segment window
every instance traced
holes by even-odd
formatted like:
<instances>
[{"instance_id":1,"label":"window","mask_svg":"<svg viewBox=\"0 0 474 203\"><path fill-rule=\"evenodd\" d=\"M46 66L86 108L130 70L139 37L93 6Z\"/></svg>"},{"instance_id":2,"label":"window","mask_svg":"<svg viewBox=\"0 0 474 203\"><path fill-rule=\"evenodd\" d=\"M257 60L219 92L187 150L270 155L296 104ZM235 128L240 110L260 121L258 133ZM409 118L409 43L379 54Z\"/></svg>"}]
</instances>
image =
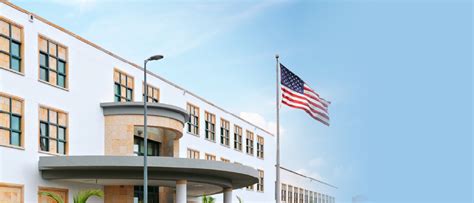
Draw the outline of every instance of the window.
<instances>
[{"instance_id":1,"label":"window","mask_svg":"<svg viewBox=\"0 0 474 203\"><path fill-rule=\"evenodd\" d=\"M302 203L304 202L304 198L303 200L304 196L304 191L301 187L300 189L299 194L299 202Z\"/></svg>"},{"instance_id":2,"label":"window","mask_svg":"<svg viewBox=\"0 0 474 203\"><path fill-rule=\"evenodd\" d=\"M21 26L8 22L0 17L0 67L6 69L12 70L18 72L23 72L21 65L22 63L22 46L22 39L23 31Z\"/></svg>"},{"instance_id":3,"label":"window","mask_svg":"<svg viewBox=\"0 0 474 203\"><path fill-rule=\"evenodd\" d=\"M248 190L252 190L253 192L254 188L254 185L250 185L245 188Z\"/></svg>"},{"instance_id":4,"label":"window","mask_svg":"<svg viewBox=\"0 0 474 203\"><path fill-rule=\"evenodd\" d=\"M221 137L220 141L222 145L229 146L229 139L230 125L229 121L227 121L223 119L221 119L221 124L220 133L221 131L220 137Z\"/></svg>"},{"instance_id":5,"label":"window","mask_svg":"<svg viewBox=\"0 0 474 203\"><path fill-rule=\"evenodd\" d=\"M296 186L294 189L294 203L298 203L298 199L299 197L298 192L299 190Z\"/></svg>"},{"instance_id":6,"label":"window","mask_svg":"<svg viewBox=\"0 0 474 203\"><path fill-rule=\"evenodd\" d=\"M215 119L215 115L208 112L205 112L205 139L212 141L215 141L215 124L216 120Z\"/></svg>"},{"instance_id":7,"label":"window","mask_svg":"<svg viewBox=\"0 0 474 203\"><path fill-rule=\"evenodd\" d=\"M264 191L264 171L262 170L258 170L258 174L259 176L257 186L257 191L262 192Z\"/></svg>"},{"instance_id":8,"label":"window","mask_svg":"<svg viewBox=\"0 0 474 203\"><path fill-rule=\"evenodd\" d=\"M208 160L216 161L216 156L215 155L207 154L206 152L205 157L205 159Z\"/></svg>"},{"instance_id":9,"label":"window","mask_svg":"<svg viewBox=\"0 0 474 203\"><path fill-rule=\"evenodd\" d=\"M147 97L146 101L149 102L154 103L158 103L159 101L160 92L158 88L155 87L150 85L151 84L147 84ZM143 83L142 87L143 97L143 101L145 101L145 84Z\"/></svg>"},{"instance_id":10,"label":"window","mask_svg":"<svg viewBox=\"0 0 474 203\"><path fill-rule=\"evenodd\" d=\"M159 186L148 186L148 203L159 203ZM132 202L143 202L144 200L144 187L142 186L134 186L134 201Z\"/></svg>"},{"instance_id":11,"label":"window","mask_svg":"<svg viewBox=\"0 0 474 203\"><path fill-rule=\"evenodd\" d=\"M134 139L134 154L137 156L142 156L145 154L144 151L144 138L143 138L139 136L135 136ZM161 143L148 139L147 146L148 144L148 148L147 150L148 156L159 156L160 144Z\"/></svg>"},{"instance_id":12,"label":"window","mask_svg":"<svg viewBox=\"0 0 474 203\"><path fill-rule=\"evenodd\" d=\"M187 132L192 134L195 135L199 135L199 108L189 103L187 105L187 111L189 115L188 121L187 123L188 125Z\"/></svg>"},{"instance_id":13,"label":"window","mask_svg":"<svg viewBox=\"0 0 474 203\"><path fill-rule=\"evenodd\" d=\"M200 157L200 152L196 150L190 149L188 147L187 153L187 157L191 159L199 159Z\"/></svg>"},{"instance_id":14,"label":"window","mask_svg":"<svg viewBox=\"0 0 474 203\"><path fill-rule=\"evenodd\" d=\"M293 197L292 199L293 195L293 190L292 186L288 186L288 199L287 203L293 203Z\"/></svg>"},{"instance_id":15,"label":"window","mask_svg":"<svg viewBox=\"0 0 474 203\"><path fill-rule=\"evenodd\" d=\"M39 193L42 192L51 192L56 194L60 196L66 202L68 198L68 189L57 188L45 187L39 187L38 192L38 198L38 202L42 203L46 203L55 202L49 197L44 195L40 195Z\"/></svg>"},{"instance_id":16,"label":"window","mask_svg":"<svg viewBox=\"0 0 474 203\"><path fill-rule=\"evenodd\" d=\"M39 68L40 70L39 79L55 86L58 86L63 88L67 88L67 72L68 74L67 65L67 48L41 36L39 38L39 57L40 63Z\"/></svg>"},{"instance_id":17,"label":"window","mask_svg":"<svg viewBox=\"0 0 474 203\"><path fill-rule=\"evenodd\" d=\"M308 194L309 196L308 190L305 190L305 196L304 203L309 203L308 200L309 202L309 198Z\"/></svg>"},{"instance_id":18,"label":"window","mask_svg":"<svg viewBox=\"0 0 474 203\"><path fill-rule=\"evenodd\" d=\"M257 136L257 156L258 158L262 158L263 160L264 156L264 138L260 136Z\"/></svg>"},{"instance_id":19,"label":"window","mask_svg":"<svg viewBox=\"0 0 474 203\"><path fill-rule=\"evenodd\" d=\"M242 128L236 125L234 125L234 149L241 151L242 151Z\"/></svg>"},{"instance_id":20,"label":"window","mask_svg":"<svg viewBox=\"0 0 474 203\"><path fill-rule=\"evenodd\" d=\"M4 94L0 94L0 145L18 146L19 147L23 146L22 128L23 122L22 116L23 112L23 100L21 99Z\"/></svg>"},{"instance_id":21,"label":"window","mask_svg":"<svg viewBox=\"0 0 474 203\"><path fill-rule=\"evenodd\" d=\"M282 183L281 190L281 200L282 202L286 202L287 189L287 185L283 184Z\"/></svg>"},{"instance_id":22,"label":"window","mask_svg":"<svg viewBox=\"0 0 474 203\"><path fill-rule=\"evenodd\" d=\"M1 182L0 185L0 202L5 203L23 203L24 201L23 192L24 194L24 185L5 183ZM2 157L3 159L3 155L2 153Z\"/></svg>"},{"instance_id":23,"label":"window","mask_svg":"<svg viewBox=\"0 0 474 203\"><path fill-rule=\"evenodd\" d=\"M67 149L68 145L67 138L67 129L68 115L64 112L45 107L40 107L39 115L40 119L40 150L46 152L58 154L67 154Z\"/></svg>"},{"instance_id":24,"label":"window","mask_svg":"<svg viewBox=\"0 0 474 203\"><path fill-rule=\"evenodd\" d=\"M311 190L309 193L309 203L314 203L313 198L313 193Z\"/></svg>"},{"instance_id":25,"label":"window","mask_svg":"<svg viewBox=\"0 0 474 203\"><path fill-rule=\"evenodd\" d=\"M114 75L114 101L117 102L128 102L133 101L133 100L134 78L116 69L115 68Z\"/></svg>"},{"instance_id":26,"label":"window","mask_svg":"<svg viewBox=\"0 0 474 203\"><path fill-rule=\"evenodd\" d=\"M254 134L251 132L247 130L246 133L246 153L253 156L254 154Z\"/></svg>"},{"instance_id":27,"label":"window","mask_svg":"<svg viewBox=\"0 0 474 203\"><path fill-rule=\"evenodd\" d=\"M318 203L322 203L322 197L320 193L318 193Z\"/></svg>"},{"instance_id":28,"label":"window","mask_svg":"<svg viewBox=\"0 0 474 203\"><path fill-rule=\"evenodd\" d=\"M221 161L226 163L230 163L230 160L225 158L221 157Z\"/></svg>"}]
</instances>

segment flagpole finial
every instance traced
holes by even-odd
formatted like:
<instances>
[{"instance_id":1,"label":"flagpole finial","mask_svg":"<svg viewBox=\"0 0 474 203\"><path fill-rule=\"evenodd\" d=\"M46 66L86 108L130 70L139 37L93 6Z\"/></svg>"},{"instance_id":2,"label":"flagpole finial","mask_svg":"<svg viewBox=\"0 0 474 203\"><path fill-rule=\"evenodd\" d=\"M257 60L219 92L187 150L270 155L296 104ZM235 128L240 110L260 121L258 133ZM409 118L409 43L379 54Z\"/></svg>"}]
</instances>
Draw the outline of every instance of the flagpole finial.
<instances>
[{"instance_id":1,"label":"flagpole finial","mask_svg":"<svg viewBox=\"0 0 474 203\"><path fill-rule=\"evenodd\" d=\"M277 53L275 56L278 60L279 56Z\"/></svg>"}]
</instances>

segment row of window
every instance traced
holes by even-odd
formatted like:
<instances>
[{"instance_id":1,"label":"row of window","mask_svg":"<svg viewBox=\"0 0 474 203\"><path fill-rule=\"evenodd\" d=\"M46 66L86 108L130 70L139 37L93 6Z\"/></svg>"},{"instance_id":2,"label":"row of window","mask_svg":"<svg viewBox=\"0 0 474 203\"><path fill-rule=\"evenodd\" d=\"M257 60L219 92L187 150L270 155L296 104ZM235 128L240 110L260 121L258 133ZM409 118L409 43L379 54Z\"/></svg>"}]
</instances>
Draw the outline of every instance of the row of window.
<instances>
[{"instance_id":1,"label":"row of window","mask_svg":"<svg viewBox=\"0 0 474 203\"><path fill-rule=\"evenodd\" d=\"M39 50L38 54L39 66L39 74L38 79L49 84L62 88L68 88L68 57L67 55L68 51L67 47L45 37L40 35L38 38L38 46ZM23 74L25 69L22 66L24 58L23 57L23 48L24 44L23 39L23 27L4 18L0 17L0 68L9 70Z\"/></svg>"},{"instance_id":2,"label":"row of window","mask_svg":"<svg viewBox=\"0 0 474 203\"><path fill-rule=\"evenodd\" d=\"M189 103L187 105L187 111L190 116L189 116L187 124L187 132L194 135L199 136L200 129L200 109L196 106ZM205 122L205 134L204 138L210 141L215 142L216 136L216 115L206 111L204 112ZM220 120L220 143L225 146L230 147L230 122L222 118ZM242 151L243 143L242 144L243 138L243 131L241 126L235 125L233 127L234 134L233 139L233 148L239 151ZM254 154L254 133L246 129L246 147L245 149L246 153L253 156ZM257 140L256 149L258 158L264 158L264 138L257 135Z\"/></svg>"},{"instance_id":3,"label":"row of window","mask_svg":"<svg viewBox=\"0 0 474 203\"><path fill-rule=\"evenodd\" d=\"M307 190L289 185L285 184L282 184L281 189L281 201L287 203L335 203L335 198L331 196Z\"/></svg>"},{"instance_id":4,"label":"row of window","mask_svg":"<svg viewBox=\"0 0 474 203\"><path fill-rule=\"evenodd\" d=\"M264 171L262 170L258 170L259 176L258 180L259 179L258 183L255 184L257 189L257 191L262 192L264 191ZM200 152L197 150L187 148L187 158L194 159L200 159ZM204 160L216 161L216 156L211 154L205 153ZM230 160L222 157L221 158L220 160L223 162L230 163ZM247 190L254 190L254 185L252 185L247 187ZM240 164L240 163L235 162L235 163Z\"/></svg>"},{"instance_id":5,"label":"row of window","mask_svg":"<svg viewBox=\"0 0 474 203\"><path fill-rule=\"evenodd\" d=\"M39 106L39 141L40 151L58 154L67 154L68 146L68 135L67 131L68 125L68 114L63 111L43 106ZM1 93L0 94L0 145L19 147L24 147L24 140L23 129L25 120L23 116L23 99L13 96Z\"/></svg>"},{"instance_id":6,"label":"row of window","mask_svg":"<svg viewBox=\"0 0 474 203\"><path fill-rule=\"evenodd\" d=\"M114 72L114 102L129 102L133 101L134 95L134 78L122 71L115 69ZM145 86L143 83L142 88L142 95L143 101L158 103L159 101L160 92L159 89L147 83L146 91L147 95L145 95Z\"/></svg>"}]
</instances>

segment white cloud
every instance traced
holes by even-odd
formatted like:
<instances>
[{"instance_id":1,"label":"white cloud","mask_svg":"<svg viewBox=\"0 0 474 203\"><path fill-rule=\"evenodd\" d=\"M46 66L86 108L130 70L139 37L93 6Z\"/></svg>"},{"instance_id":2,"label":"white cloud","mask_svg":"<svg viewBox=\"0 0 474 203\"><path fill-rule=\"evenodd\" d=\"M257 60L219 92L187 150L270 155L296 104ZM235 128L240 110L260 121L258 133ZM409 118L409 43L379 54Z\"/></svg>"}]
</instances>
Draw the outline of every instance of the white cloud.
<instances>
[{"instance_id":1,"label":"white cloud","mask_svg":"<svg viewBox=\"0 0 474 203\"><path fill-rule=\"evenodd\" d=\"M271 121L267 121L263 116L257 113L251 112L241 112L240 115L240 117L272 133L272 134L276 134L276 123ZM284 134L284 129L280 124L280 135Z\"/></svg>"},{"instance_id":2,"label":"white cloud","mask_svg":"<svg viewBox=\"0 0 474 203\"><path fill-rule=\"evenodd\" d=\"M323 158L319 157L318 158L314 158L312 159L308 162L310 167L313 168L321 168L324 164L325 166L325 160Z\"/></svg>"}]
</instances>

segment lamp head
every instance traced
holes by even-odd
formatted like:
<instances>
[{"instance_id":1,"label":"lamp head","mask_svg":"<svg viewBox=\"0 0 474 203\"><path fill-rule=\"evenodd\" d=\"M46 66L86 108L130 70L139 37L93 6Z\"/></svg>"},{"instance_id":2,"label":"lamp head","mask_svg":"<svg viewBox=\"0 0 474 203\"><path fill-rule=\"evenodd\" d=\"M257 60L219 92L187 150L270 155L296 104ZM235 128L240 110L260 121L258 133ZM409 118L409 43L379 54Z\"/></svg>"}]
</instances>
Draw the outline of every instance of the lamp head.
<instances>
[{"instance_id":1,"label":"lamp head","mask_svg":"<svg viewBox=\"0 0 474 203\"><path fill-rule=\"evenodd\" d=\"M153 55L155 56L151 56L151 57L147 59L147 61L151 61L163 59L164 58L163 55Z\"/></svg>"}]
</instances>

